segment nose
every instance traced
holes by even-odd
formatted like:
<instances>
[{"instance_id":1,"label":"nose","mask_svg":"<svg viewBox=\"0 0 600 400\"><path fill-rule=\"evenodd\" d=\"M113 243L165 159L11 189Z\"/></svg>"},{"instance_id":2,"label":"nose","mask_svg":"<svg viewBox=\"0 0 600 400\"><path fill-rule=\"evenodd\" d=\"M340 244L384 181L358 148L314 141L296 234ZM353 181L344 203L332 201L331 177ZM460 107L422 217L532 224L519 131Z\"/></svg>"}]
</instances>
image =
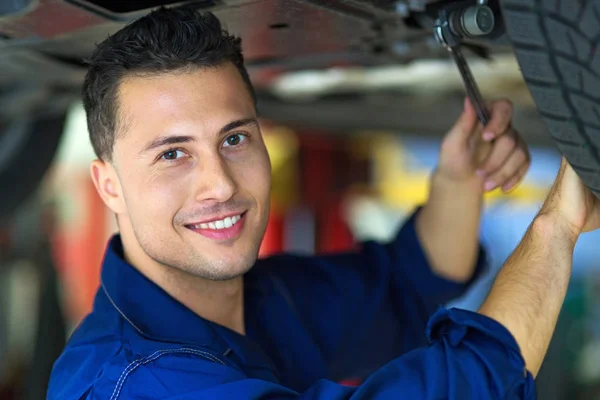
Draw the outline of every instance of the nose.
<instances>
[{"instance_id":1,"label":"nose","mask_svg":"<svg viewBox=\"0 0 600 400\"><path fill-rule=\"evenodd\" d=\"M199 182L196 196L196 200L200 202L214 202L219 203L228 201L237 192L237 184L233 177L230 169L226 162L219 156L215 155L205 159L199 164L197 181Z\"/></svg>"}]
</instances>

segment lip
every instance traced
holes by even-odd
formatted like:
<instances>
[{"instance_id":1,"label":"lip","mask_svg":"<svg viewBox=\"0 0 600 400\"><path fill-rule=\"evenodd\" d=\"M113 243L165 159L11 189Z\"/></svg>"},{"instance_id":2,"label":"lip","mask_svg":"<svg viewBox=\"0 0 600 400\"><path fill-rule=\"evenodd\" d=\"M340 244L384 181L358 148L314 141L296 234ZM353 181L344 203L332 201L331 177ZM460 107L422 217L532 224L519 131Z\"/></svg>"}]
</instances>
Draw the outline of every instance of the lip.
<instances>
[{"instance_id":1,"label":"lip","mask_svg":"<svg viewBox=\"0 0 600 400\"><path fill-rule=\"evenodd\" d=\"M226 241L235 239L240 236L245 224L247 212L244 212L240 214L232 214L221 217L216 219L208 220L202 223L206 223L216 221L223 218L239 215L241 216L240 220L232 226L228 228L218 229L212 229L192 228L192 226L200 224L200 223L195 223L184 226L189 230L210 239L220 241Z\"/></svg>"},{"instance_id":2,"label":"lip","mask_svg":"<svg viewBox=\"0 0 600 400\"><path fill-rule=\"evenodd\" d=\"M189 226L197 225L201 224L205 224L225 219L225 218L240 215L243 217L246 213L248 211L239 211L233 213L225 214L221 216L213 217L213 218L197 222L192 222L184 225Z\"/></svg>"}]
</instances>

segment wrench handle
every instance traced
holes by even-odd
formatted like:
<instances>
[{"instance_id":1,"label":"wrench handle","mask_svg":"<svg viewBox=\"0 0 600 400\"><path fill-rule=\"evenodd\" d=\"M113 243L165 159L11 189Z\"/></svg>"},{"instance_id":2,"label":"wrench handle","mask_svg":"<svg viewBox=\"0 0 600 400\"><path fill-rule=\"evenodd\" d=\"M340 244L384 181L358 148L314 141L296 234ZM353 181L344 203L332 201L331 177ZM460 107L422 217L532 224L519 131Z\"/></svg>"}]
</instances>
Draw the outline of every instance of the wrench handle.
<instances>
[{"instance_id":1,"label":"wrench handle","mask_svg":"<svg viewBox=\"0 0 600 400\"><path fill-rule=\"evenodd\" d=\"M461 75L467 94L476 111L478 118L484 127L488 124L490 119L489 112L482 97L478 86L465 59L461 50L457 47L451 47L450 52L452 55Z\"/></svg>"}]
</instances>

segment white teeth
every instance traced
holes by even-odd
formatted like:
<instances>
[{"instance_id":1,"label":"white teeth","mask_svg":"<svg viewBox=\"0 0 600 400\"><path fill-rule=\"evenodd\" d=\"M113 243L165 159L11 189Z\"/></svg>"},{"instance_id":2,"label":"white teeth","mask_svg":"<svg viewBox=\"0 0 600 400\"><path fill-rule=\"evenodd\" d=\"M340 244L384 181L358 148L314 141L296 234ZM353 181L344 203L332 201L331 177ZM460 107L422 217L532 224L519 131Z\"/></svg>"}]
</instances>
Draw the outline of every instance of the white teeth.
<instances>
[{"instance_id":1,"label":"white teeth","mask_svg":"<svg viewBox=\"0 0 600 400\"><path fill-rule=\"evenodd\" d=\"M207 223L203 223L196 225L191 226L195 229L211 229L216 230L229 228L236 224L241 218L241 215L237 215L232 217L227 217L221 220L211 222Z\"/></svg>"}]
</instances>

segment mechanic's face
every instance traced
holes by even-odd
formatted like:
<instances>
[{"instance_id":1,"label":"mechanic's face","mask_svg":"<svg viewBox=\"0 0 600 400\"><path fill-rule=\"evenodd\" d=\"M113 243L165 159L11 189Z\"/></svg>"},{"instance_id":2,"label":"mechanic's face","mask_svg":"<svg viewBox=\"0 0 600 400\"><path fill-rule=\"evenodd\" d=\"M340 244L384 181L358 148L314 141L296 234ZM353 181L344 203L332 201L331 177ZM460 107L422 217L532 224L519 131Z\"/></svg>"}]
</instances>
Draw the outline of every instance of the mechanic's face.
<instances>
[{"instance_id":1,"label":"mechanic's face","mask_svg":"<svg viewBox=\"0 0 600 400\"><path fill-rule=\"evenodd\" d=\"M147 77L129 78L120 85L119 108L126 125L123 134L116 139L112 164L95 162L106 170L104 184L100 178L99 189L111 209L117 213L126 254L132 264L146 263L150 260L212 280L225 280L244 274L254 264L266 226L269 212L270 162L257 120L254 104L236 68L229 63L219 67Z\"/></svg>"}]
</instances>

